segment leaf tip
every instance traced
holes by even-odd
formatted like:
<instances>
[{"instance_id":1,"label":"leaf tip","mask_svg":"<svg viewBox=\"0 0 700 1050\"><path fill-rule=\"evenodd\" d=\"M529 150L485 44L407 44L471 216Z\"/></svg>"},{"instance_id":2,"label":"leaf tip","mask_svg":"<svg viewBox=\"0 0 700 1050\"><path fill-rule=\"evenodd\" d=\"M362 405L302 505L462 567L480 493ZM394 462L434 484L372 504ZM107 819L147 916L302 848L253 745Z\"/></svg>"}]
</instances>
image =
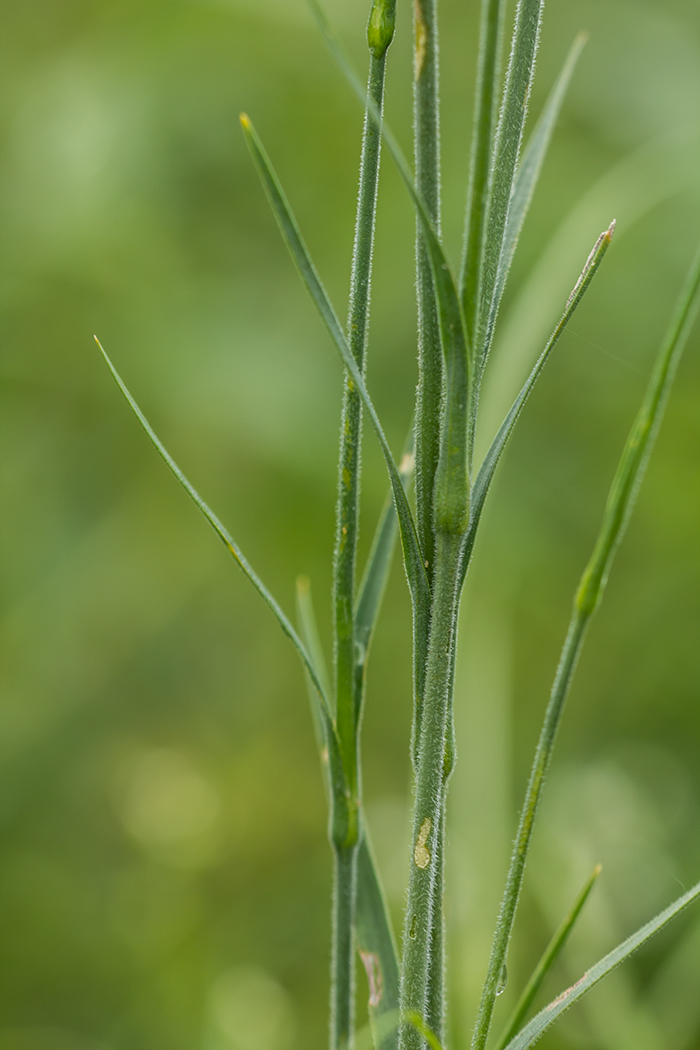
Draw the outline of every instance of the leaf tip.
<instances>
[{"instance_id":1,"label":"leaf tip","mask_svg":"<svg viewBox=\"0 0 700 1050\"><path fill-rule=\"evenodd\" d=\"M297 593L304 596L308 595L310 591L310 580L308 576L304 574L302 574L296 577L296 585Z\"/></svg>"},{"instance_id":2,"label":"leaf tip","mask_svg":"<svg viewBox=\"0 0 700 1050\"><path fill-rule=\"evenodd\" d=\"M616 219L613 219L608 229L604 235L606 239L610 242L611 241L616 229Z\"/></svg>"},{"instance_id":3,"label":"leaf tip","mask_svg":"<svg viewBox=\"0 0 700 1050\"><path fill-rule=\"evenodd\" d=\"M601 863L598 863L595 867L593 871L593 878L597 879L602 872L603 868Z\"/></svg>"},{"instance_id":4,"label":"leaf tip","mask_svg":"<svg viewBox=\"0 0 700 1050\"><path fill-rule=\"evenodd\" d=\"M249 131L251 128L251 122L248 116L245 112L241 112L239 116L240 123L244 130Z\"/></svg>"}]
</instances>

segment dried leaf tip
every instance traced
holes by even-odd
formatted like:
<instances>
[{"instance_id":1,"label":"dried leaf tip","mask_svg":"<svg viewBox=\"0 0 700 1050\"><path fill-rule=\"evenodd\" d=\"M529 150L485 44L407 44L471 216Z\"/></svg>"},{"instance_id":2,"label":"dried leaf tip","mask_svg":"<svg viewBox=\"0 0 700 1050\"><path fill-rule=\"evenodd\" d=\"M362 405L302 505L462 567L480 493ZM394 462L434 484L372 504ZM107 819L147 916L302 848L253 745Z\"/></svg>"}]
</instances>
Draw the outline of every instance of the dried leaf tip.
<instances>
[{"instance_id":1,"label":"dried leaf tip","mask_svg":"<svg viewBox=\"0 0 700 1050\"><path fill-rule=\"evenodd\" d=\"M613 219L607 231L605 232L604 237L610 242L615 232L616 226L616 219Z\"/></svg>"},{"instance_id":2,"label":"dried leaf tip","mask_svg":"<svg viewBox=\"0 0 700 1050\"><path fill-rule=\"evenodd\" d=\"M245 130L249 130L251 126L251 122L250 119L246 113L242 112L239 116L240 123Z\"/></svg>"}]
</instances>

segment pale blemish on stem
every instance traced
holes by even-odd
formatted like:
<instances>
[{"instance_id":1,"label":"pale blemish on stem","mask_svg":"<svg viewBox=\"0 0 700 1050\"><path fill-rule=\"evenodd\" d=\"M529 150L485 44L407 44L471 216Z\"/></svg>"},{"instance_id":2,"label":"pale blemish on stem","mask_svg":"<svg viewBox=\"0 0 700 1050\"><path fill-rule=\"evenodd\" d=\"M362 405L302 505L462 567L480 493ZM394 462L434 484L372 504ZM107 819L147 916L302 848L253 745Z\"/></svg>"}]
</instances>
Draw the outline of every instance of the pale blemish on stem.
<instances>
[{"instance_id":1,"label":"pale blemish on stem","mask_svg":"<svg viewBox=\"0 0 700 1050\"><path fill-rule=\"evenodd\" d=\"M415 44L414 69L414 74L416 81L420 79L422 72L426 56L428 36L428 29L422 10L421 0L414 0L415 16L415 29L416 33Z\"/></svg>"},{"instance_id":2,"label":"pale blemish on stem","mask_svg":"<svg viewBox=\"0 0 700 1050\"><path fill-rule=\"evenodd\" d=\"M414 851L414 859L415 863L418 868L425 869L430 862L431 856L426 844L429 836L432 824L430 818L425 818L420 828Z\"/></svg>"}]
</instances>

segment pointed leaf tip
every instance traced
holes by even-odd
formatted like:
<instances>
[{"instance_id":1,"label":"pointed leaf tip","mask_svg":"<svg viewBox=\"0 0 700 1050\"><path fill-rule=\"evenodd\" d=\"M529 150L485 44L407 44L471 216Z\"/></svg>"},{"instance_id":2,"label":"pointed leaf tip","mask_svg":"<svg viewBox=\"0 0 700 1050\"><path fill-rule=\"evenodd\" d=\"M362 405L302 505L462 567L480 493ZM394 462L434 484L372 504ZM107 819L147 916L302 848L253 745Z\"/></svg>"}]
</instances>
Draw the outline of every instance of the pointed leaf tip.
<instances>
[{"instance_id":1,"label":"pointed leaf tip","mask_svg":"<svg viewBox=\"0 0 700 1050\"><path fill-rule=\"evenodd\" d=\"M251 123L250 119L244 111L239 114L239 119L242 126L246 130L250 129Z\"/></svg>"}]
</instances>

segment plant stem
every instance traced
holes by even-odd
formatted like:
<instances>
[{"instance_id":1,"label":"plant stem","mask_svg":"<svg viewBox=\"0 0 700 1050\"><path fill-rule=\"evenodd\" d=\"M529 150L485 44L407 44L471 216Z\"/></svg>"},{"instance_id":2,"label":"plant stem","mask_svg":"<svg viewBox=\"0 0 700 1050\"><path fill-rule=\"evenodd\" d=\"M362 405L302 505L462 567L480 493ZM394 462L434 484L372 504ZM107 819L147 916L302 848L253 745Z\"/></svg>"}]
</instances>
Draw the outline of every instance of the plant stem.
<instances>
[{"instance_id":1,"label":"plant stem","mask_svg":"<svg viewBox=\"0 0 700 1050\"><path fill-rule=\"evenodd\" d=\"M440 418L443 383L442 377L443 363L429 257L422 238L419 224L416 242L416 277L418 320L418 363L419 371L416 414L416 475L415 482L418 534L430 581L434 574L435 539L433 529L432 497L440 447ZM415 0L414 105L414 150L416 186L424 201L438 234L440 226L440 138L439 115L439 66L437 0Z\"/></svg>"},{"instance_id":2,"label":"plant stem","mask_svg":"<svg viewBox=\"0 0 700 1050\"><path fill-rule=\"evenodd\" d=\"M356 868L357 842L346 848L334 848L333 924L332 941L333 962L330 1023L331 1047L335 1050L346 1050L351 1045L354 1017L354 979L355 969L354 946L354 920L356 889Z\"/></svg>"},{"instance_id":3,"label":"plant stem","mask_svg":"<svg viewBox=\"0 0 700 1050\"><path fill-rule=\"evenodd\" d=\"M357 853L360 838L359 815L360 796L359 729L361 706L356 695L356 645L354 619L355 568L358 538L362 423L362 403L355 381L345 372L339 460L333 588L335 635L336 720L342 759L350 794L346 841L335 839L335 828L344 822L332 820L335 865L331 989L331 1050L343 1050L353 1043L355 987L354 933L356 905ZM348 320L348 345L359 370L363 373L366 351L376 207L382 134L368 107L364 119ZM393 35L394 3L373 3L368 29L370 62L367 91L369 101L381 115L384 92L386 52ZM336 799L332 805L341 809L346 800Z\"/></svg>"},{"instance_id":4,"label":"plant stem","mask_svg":"<svg viewBox=\"0 0 700 1050\"><path fill-rule=\"evenodd\" d=\"M437 532L433 611L429 640L415 788L415 805L413 823L413 852L411 861L404 933L400 1000L402 1016L413 1012L425 1019L427 1010L429 979L435 936L435 923L441 920L441 901L437 901L435 891L442 859L439 847L445 788L445 750L451 735L449 725L453 676L453 654L459 605L458 571L461 542L460 534ZM401 1030L400 1046L405 1050L421 1047L423 1040L414 1027L404 1024ZM437 965L432 977L434 997Z\"/></svg>"},{"instance_id":5,"label":"plant stem","mask_svg":"<svg viewBox=\"0 0 700 1050\"><path fill-rule=\"evenodd\" d=\"M334 572L335 648L335 670L338 731L349 781L353 792L358 790L357 735L355 691L354 588L359 512L362 405L355 383L346 372L341 430ZM381 132L367 113L364 126L348 322L348 342L359 369L364 368L366 346L375 216L381 141ZM381 112L384 88L385 54L378 58L371 55L368 94Z\"/></svg>"},{"instance_id":6,"label":"plant stem","mask_svg":"<svg viewBox=\"0 0 700 1050\"><path fill-rule=\"evenodd\" d=\"M565 701L584 639L591 613L584 613L575 605L553 686L535 756L517 833L493 943L492 952L472 1042L472 1050L483 1050L489 1033L494 1006L506 959L509 942L523 878L524 869L538 807Z\"/></svg>"}]
</instances>

